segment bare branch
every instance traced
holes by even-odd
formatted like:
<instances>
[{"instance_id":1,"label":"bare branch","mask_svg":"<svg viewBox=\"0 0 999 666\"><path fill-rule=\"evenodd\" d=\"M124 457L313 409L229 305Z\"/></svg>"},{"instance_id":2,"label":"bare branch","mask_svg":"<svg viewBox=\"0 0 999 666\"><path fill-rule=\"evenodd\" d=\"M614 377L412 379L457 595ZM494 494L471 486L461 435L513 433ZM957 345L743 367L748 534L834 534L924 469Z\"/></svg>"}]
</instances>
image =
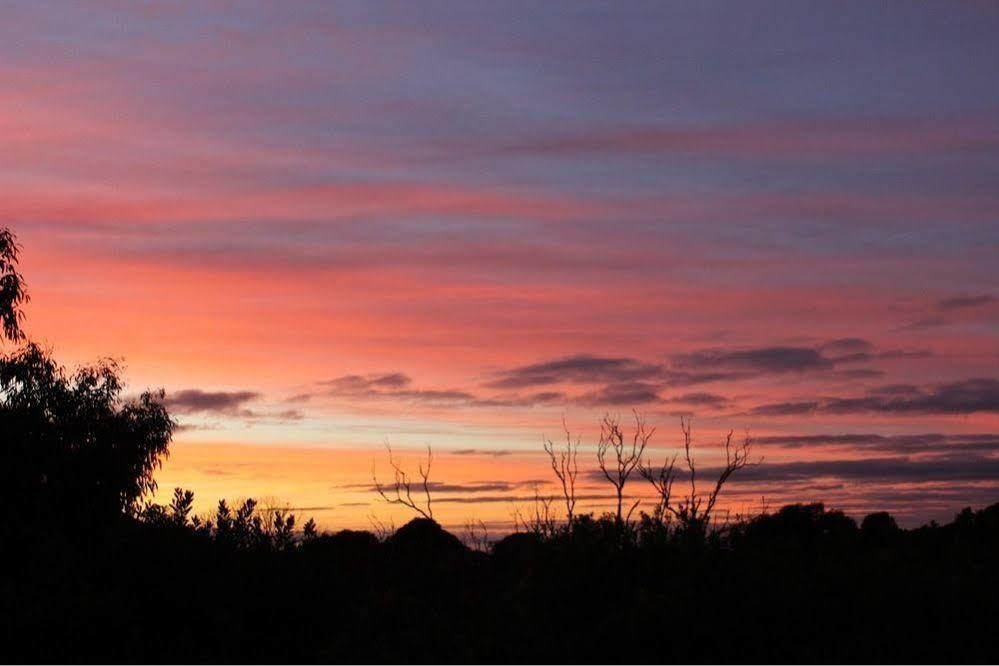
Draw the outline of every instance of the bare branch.
<instances>
[{"instance_id":1,"label":"bare branch","mask_svg":"<svg viewBox=\"0 0 999 666\"><path fill-rule=\"evenodd\" d=\"M575 489L578 470L577 455L580 441L578 437L573 441L570 431L563 416L563 428L566 440L564 449L558 449L551 439L545 438L543 442L544 451L548 454L553 472L560 483L566 508L567 524L571 530L573 524L576 501Z\"/></svg>"},{"instance_id":2,"label":"bare branch","mask_svg":"<svg viewBox=\"0 0 999 666\"><path fill-rule=\"evenodd\" d=\"M376 492L389 504L405 506L425 518L433 520L432 502L429 479L432 461L432 451L428 444L426 467L422 462L418 467L423 489L426 496L426 505L424 509L412 496L412 483L406 472L395 459L390 444L386 441L385 446L387 450L389 465L393 468L394 481L389 491L380 483L375 472L375 463L372 464L372 476Z\"/></svg>"}]
</instances>

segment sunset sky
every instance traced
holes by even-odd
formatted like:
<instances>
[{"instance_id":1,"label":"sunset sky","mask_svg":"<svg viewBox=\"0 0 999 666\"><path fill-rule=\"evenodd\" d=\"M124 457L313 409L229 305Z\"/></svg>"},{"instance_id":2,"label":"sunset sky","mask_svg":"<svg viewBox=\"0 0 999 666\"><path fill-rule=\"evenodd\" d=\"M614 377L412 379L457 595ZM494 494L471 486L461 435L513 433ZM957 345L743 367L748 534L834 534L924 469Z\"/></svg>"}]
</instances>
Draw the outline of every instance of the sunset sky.
<instances>
[{"instance_id":1,"label":"sunset sky","mask_svg":"<svg viewBox=\"0 0 999 666\"><path fill-rule=\"evenodd\" d=\"M108 356L125 359L130 392L162 387L180 424L170 459L157 476L162 491L191 487L204 511L223 498L255 497L296 509L332 529L408 518L371 492L372 460L386 478L386 441L413 470L423 446L433 446L438 519L450 526L478 517L502 531L535 491L554 492L541 437L561 437L562 419L582 438L583 510L604 511L612 491L594 475L597 424L606 412L628 419L634 407L659 428L648 452L656 463L677 450L680 415L693 414L698 461L716 466L723 432L749 430L765 462L733 480L725 505L736 512L816 499L855 515L887 508L909 525L999 500L999 5L987 1L826 3L788 2L355 2L0 2L0 223L18 233L29 291L27 332L70 366ZM636 477L630 495L649 494Z\"/></svg>"}]
</instances>

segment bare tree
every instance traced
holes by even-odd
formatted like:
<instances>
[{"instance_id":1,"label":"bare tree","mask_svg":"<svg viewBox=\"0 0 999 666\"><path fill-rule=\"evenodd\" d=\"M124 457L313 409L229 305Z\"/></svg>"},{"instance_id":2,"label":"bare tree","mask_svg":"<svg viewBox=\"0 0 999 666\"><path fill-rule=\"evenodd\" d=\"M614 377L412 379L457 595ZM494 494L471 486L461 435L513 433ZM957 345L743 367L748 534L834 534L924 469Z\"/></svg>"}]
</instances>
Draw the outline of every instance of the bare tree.
<instances>
[{"instance_id":1,"label":"bare tree","mask_svg":"<svg viewBox=\"0 0 999 666\"><path fill-rule=\"evenodd\" d=\"M676 464L676 457L675 455L660 467L654 467L644 461L640 462L638 467L640 475L648 481L655 489L658 499L653 512L653 518L661 523L669 522L671 516L669 508L672 497L673 485L677 477Z\"/></svg>"},{"instance_id":2,"label":"bare tree","mask_svg":"<svg viewBox=\"0 0 999 666\"><path fill-rule=\"evenodd\" d=\"M412 496L412 481L406 472L394 458L391 446L386 442L389 463L393 470L394 476L394 481L388 493L378 479L373 465L372 474L375 488L379 495L389 504L405 506L425 518L433 520L432 500L429 479L433 457L431 449L428 445L426 464L421 462L418 467L423 492L426 498L425 505Z\"/></svg>"},{"instance_id":3,"label":"bare tree","mask_svg":"<svg viewBox=\"0 0 999 666\"><path fill-rule=\"evenodd\" d=\"M597 449L598 464L605 477L615 488L617 500L616 521L621 524L630 520L631 515L641 500L634 502L626 517L622 513L623 493L628 478L641 461L645 449L655 430L654 426L650 430L636 409L635 414L635 427L630 444L626 444L626 438L618 420L606 415L601 424L601 433ZM614 453L613 468L609 469L607 461L607 452L612 449Z\"/></svg>"},{"instance_id":4,"label":"bare tree","mask_svg":"<svg viewBox=\"0 0 999 666\"><path fill-rule=\"evenodd\" d=\"M532 533L546 539L555 537L558 533L559 529L552 507L555 498L551 496L542 496L539 486L535 485L533 507L531 511L526 517L519 507L514 507L512 514L515 532L520 532L522 527L525 532Z\"/></svg>"},{"instance_id":5,"label":"bare tree","mask_svg":"<svg viewBox=\"0 0 999 666\"><path fill-rule=\"evenodd\" d=\"M659 497L658 505L662 510L660 514L662 518L675 517L685 529L702 530L709 525L720 494L725 484L734 473L748 466L760 464L762 458L750 463L752 440L748 435L740 442L733 443L733 430L728 433L724 441L725 463L709 492L705 495L698 490L697 468L692 453L692 427L690 418L681 418L681 430L684 442L684 456L689 478L689 493L682 497L674 504L672 494L673 485L677 477L675 465L676 457L660 468L651 468L643 463L640 472L655 488Z\"/></svg>"},{"instance_id":6,"label":"bare tree","mask_svg":"<svg viewBox=\"0 0 999 666\"><path fill-rule=\"evenodd\" d=\"M373 514L368 517L378 541L385 541L395 533L395 525L391 517L387 523L382 521Z\"/></svg>"},{"instance_id":7,"label":"bare tree","mask_svg":"<svg viewBox=\"0 0 999 666\"><path fill-rule=\"evenodd\" d=\"M489 552L490 540L488 528L483 521L476 519L468 519L465 524L465 533L462 540L465 545L470 549L482 552Z\"/></svg>"},{"instance_id":8,"label":"bare tree","mask_svg":"<svg viewBox=\"0 0 999 666\"><path fill-rule=\"evenodd\" d=\"M545 452L548 454L553 472L560 483L566 508L567 524L570 530L573 524L576 501L575 487L578 474L577 454L581 439L577 437L574 441L563 417L563 428L565 436L565 443L564 448L557 448L554 442L546 437L543 444Z\"/></svg>"}]
</instances>

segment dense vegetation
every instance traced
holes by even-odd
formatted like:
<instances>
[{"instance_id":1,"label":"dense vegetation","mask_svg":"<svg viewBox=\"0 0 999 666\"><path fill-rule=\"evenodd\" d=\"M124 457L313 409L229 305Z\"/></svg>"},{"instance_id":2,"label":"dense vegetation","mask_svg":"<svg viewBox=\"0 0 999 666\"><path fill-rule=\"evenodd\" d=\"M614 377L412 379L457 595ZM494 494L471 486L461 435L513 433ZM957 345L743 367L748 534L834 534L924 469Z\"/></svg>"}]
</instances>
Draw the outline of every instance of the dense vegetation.
<instances>
[{"instance_id":1,"label":"dense vegetation","mask_svg":"<svg viewBox=\"0 0 999 666\"><path fill-rule=\"evenodd\" d=\"M564 492L568 521L556 522L545 511L526 521L525 531L471 549L432 521L432 506L417 504L401 469L381 495L424 514L383 539L366 532L319 533L311 521L300 527L291 515L260 510L251 500L233 508L222 502L212 517L192 517L193 495L178 489L167 506L144 501L154 484L153 472L167 452L174 424L155 393L124 399L120 371L112 361L68 373L39 346L22 342L20 306L26 298L12 235L0 235L0 318L10 351L0 359L0 557L0 657L4 661L49 662L291 662L493 662L910 661L979 662L999 659L999 567L999 503L981 511L964 510L949 524L902 531L887 514L871 514L860 523L818 504L796 505L711 530L710 514L723 480L707 493L674 497L675 461L653 469L639 455L646 429L639 419L629 449L619 423L607 421L600 447L600 466L618 491L633 471L661 491L655 512L635 518L619 498L616 512L597 518L574 511L575 454L571 437L563 450L549 442L552 469ZM748 442L732 448L723 475L750 463Z\"/></svg>"}]
</instances>

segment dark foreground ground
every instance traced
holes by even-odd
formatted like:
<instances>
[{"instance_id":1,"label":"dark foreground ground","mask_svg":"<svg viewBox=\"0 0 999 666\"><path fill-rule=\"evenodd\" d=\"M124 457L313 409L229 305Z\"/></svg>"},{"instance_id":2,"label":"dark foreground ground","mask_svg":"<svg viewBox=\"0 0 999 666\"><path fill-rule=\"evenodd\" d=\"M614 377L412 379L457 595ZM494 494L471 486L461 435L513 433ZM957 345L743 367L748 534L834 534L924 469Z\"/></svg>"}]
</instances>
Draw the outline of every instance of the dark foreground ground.
<instances>
[{"instance_id":1,"label":"dark foreground ground","mask_svg":"<svg viewBox=\"0 0 999 666\"><path fill-rule=\"evenodd\" d=\"M0 657L3 661L54 662L674 662L996 662L999 656L999 503L979 512L964 511L951 524L901 531L884 514L869 517L861 528L840 513L798 504L731 529L723 536L703 539L651 526L620 530L610 521L579 520L572 534L516 534L495 544L489 554L470 550L429 520L412 521L383 543L364 531L315 536L299 543L239 525L214 532L169 520L126 520L97 534L47 534L3 542L5 570L0 580Z\"/></svg>"}]
</instances>

